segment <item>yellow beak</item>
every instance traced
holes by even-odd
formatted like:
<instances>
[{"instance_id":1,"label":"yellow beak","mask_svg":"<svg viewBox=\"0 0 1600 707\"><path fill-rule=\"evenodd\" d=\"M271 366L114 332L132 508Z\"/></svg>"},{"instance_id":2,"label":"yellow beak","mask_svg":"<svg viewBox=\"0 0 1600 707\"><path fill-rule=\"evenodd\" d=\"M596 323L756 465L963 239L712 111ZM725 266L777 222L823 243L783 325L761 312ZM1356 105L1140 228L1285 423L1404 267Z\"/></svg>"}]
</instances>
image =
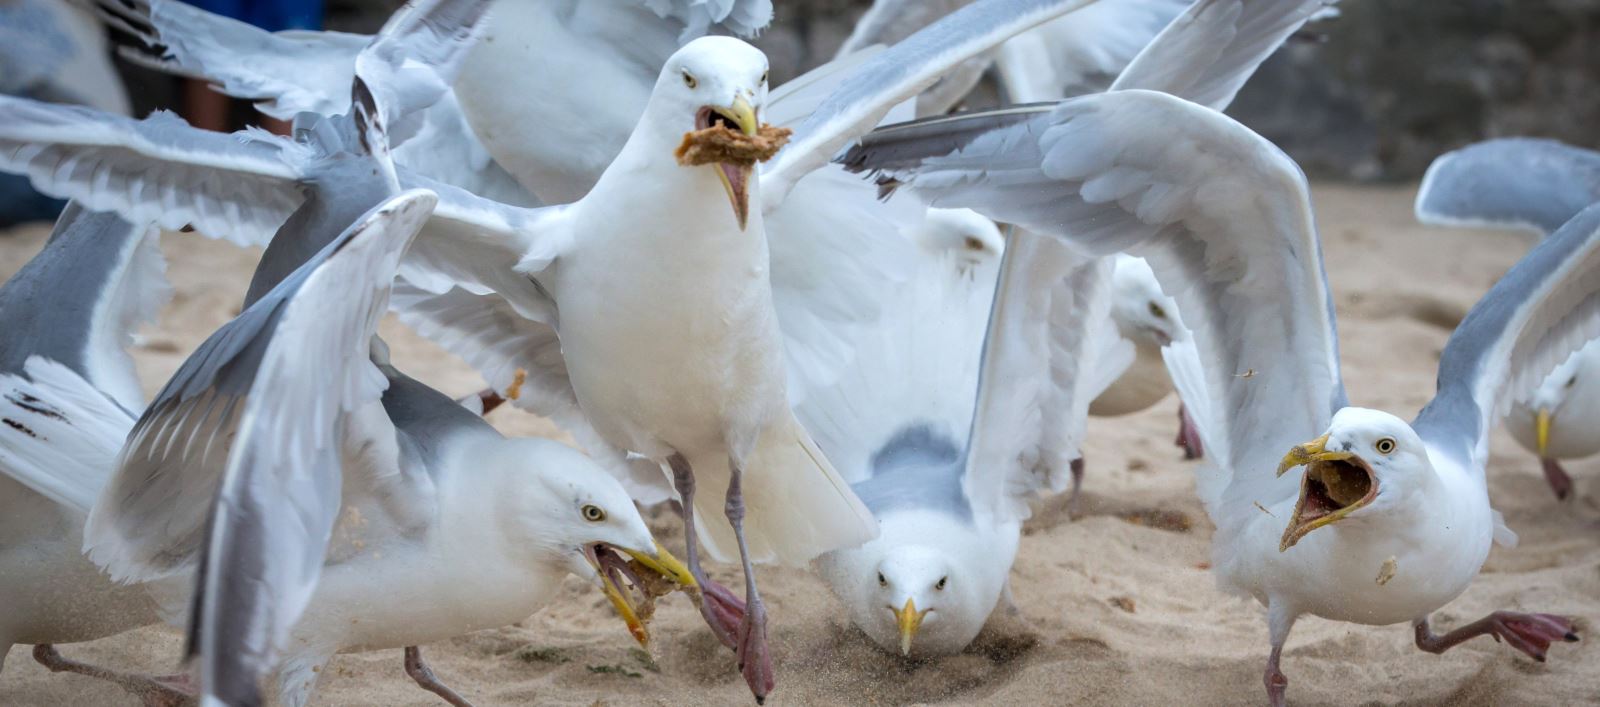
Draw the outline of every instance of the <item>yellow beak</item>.
<instances>
[{"instance_id":1,"label":"yellow beak","mask_svg":"<svg viewBox=\"0 0 1600 707\"><path fill-rule=\"evenodd\" d=\"M913 599L909 598L902 609L894 610L900 634L900 644L902 655L908 655L915 635L920 626L927 610L917 611Z\"/></svg>"},{"instance_id":2,"label":"yellow beak","mask_svg":"<svg viewBox=\"0 0 1600 707\"><path fill-rule=\"evenodd\" d=\"M1326 452L1326 444L1330 438L1330 434L1324 434L1314 440L1295 446L1282 458L1275 474L1280 477L1290 469L1323 460L1341 460L1350 458L1355 455L1349 452Z\"/></svg>"},{"instance_id":3,"label":"yellow beak","mask_svg":"<svg viewBox=\"0 0 1600 707\"><path fill-rule=\"evenodd\" d=\"M1326 450L1329 434L1294 447L1281 460L1277 473L1278 477L1298 466L1312 465L1302 477L1299 497L1280 541L1280 553L1287 550L1312 531L1335 522L1369 503L1376 497L1377 485L1369 467L1352 452ZM1319 465L1318 462L1342 462L1355 458L1355 464L1333 465ZM1361 475L1352 475L1357 469Z\"/></svg>"},{"instance_id":4,"label":"yellow beak","mask_svg":"<svg viewBox=\"0 0 1600 707\"><path fill-rule=\"evenodd\" d=\"M753 173L753 166L749 164L720 163L716 165L718 175L731 203L741 232L746 228L749 212L749 196L748 191L750 179ZM732 105L727 107L713 107L714 111L736 124L741 132L748 136L756 136L759 131L759 121L755 109L743 96L736 97Z\"/></svg>"},{"instance_id":5,"label":"yellow beak","mask_svg":"<svg viewBox=\"0 0 1600 707\"><path fill-rule=\"evenodd\" d=\"M737 96L731 106L711 108L716 112L734 122L745 135L752 136L758 134L759 124L755 109L744 96Z\"/></svg>"},{"instance_id":6,"label":"yellow beak","mask_svg":"<svg viewBox=\"0 0 1600 707\"><path fill-rule=\"evenodd\" d=\"M1542 408L1537 412L1536 421L1536 434L1537 452L1540 457L1545 457L1548 445L1550 428L1552 417L1551 413L1548 409Z\"/></svg>"},{"instance_id":7,"label":"yellow beak","mask_svg":"<svg viewBox=\"0 0 1600 707\"><path fill-rule=\"evenodd\" d=\"M645 622L649 616L641 617L629 593L623 590L602 567L590 558L590 563L600 578L603 592L625 623L630 633L641 646L648 649L650 639ZM675 584L686 587L697 587L696 582L688 569L656 541L654 554L617 547L644 568ZM647 588L641 587L649 599L653 597Z\"/></svg>"}]
</instances>

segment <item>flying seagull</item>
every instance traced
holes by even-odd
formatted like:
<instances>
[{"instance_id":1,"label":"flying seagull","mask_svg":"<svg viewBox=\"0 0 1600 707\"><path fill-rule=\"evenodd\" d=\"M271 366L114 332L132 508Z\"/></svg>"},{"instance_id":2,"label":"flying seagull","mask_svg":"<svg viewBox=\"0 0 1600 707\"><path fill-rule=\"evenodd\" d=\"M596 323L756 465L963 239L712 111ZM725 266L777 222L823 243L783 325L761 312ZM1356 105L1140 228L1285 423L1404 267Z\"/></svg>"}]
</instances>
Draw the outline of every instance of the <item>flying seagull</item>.
<instances>
[{"instance_id":1,"label":"flying seagull","mask_svg":"<svg viewBox=\"0 0 1600 707\"><path fill-rule=\"evenodd\" d=\"M1270 701L1283 705L1287 683L1278 663L1291 625L1302 614L1371 625L1412 622L1419 649L1439 652L1487 633L1542 661L1551 642L1578 639L1568 618L1503 610L1442 636L1433 633L1428 616L1466 590L1487 557L1493 539L1509 544L1515 537L1490 507L1484 480L1488 433L1511 403L1510 394L1545 376L1585 338L1600 331L1594 271L1600 264L1600 209L1592 209L1529 254L1470 312L1441 355L1438 396L1410 424L1387 412L1348 406L1340 374L1334 319L1304 176L1292 161L1268 142L1219 113L1162 93L1119 91L1061 102L1051 111L952 134L945 125L914 126L867 141L845 158L855 167L877 171L883 184L910 188L935 205L966 208L1070 243L1094 255L1124 250L1147 259L1159 278L1171 284L1193 338L1168 350L1179 391L1189 403L1215 468L1198 470L1197 489L1218 529L1213 542L1213 566L1223 587L1266 605L1272 649L1264 679Z\"/></svg>"},{"instance_id":2,"label":"flying seagull","mask_svg":"<svg viewBox=\"0 0 1600 707\"><path fill-rule=\"evenodd\" d=\"M1530 230L1543 238L1558 229L1585 208L1600 201L1600 153L1544 139L1504 138L1478 143L1440 156L1430 165L1418 193L1415 210L1420 222L1436 225ZM1539 457L1545 477L1558 498L1565 499L1573 491L1573 482L1558 460L1588 457L1600 451L1600 341L1590 341L1535 387L1532 397L1514 402L1507 427L1519 444Z\"/></svg>"}]
</instances>

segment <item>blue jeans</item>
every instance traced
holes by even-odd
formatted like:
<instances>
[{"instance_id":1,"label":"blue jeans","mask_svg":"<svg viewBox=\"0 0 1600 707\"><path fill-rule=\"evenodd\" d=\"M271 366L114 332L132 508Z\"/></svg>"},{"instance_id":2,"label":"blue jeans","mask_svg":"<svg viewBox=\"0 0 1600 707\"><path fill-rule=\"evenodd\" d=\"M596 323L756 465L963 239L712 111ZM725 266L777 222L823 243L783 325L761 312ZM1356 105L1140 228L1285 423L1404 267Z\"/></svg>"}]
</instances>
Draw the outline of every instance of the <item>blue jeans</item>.
<instances>
[{"instance_id":1,"label":"blue jeans","mask_svg":"<svg viewBox=\"0 0 1600 707\"><path fill-rule=\"evenodd\" d=\"M323 17L323 0L189 0L191 4L211 12L247 22L268 31L275 31L291 29L303 29L310 30L321 29Z\"/></svg>"}]
</instances>

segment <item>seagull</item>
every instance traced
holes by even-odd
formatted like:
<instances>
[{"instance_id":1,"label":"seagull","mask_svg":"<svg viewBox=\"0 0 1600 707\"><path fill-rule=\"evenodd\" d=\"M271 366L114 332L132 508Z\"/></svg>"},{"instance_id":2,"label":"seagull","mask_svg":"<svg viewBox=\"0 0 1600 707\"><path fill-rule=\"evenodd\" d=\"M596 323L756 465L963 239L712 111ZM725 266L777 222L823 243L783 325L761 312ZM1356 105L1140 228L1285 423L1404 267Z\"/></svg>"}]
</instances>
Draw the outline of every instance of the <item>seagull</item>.
<instances>
[{"instance_id":1,"label":"seagull","mask_svg":"<svg viewBox=\"0 0 1600 707\"><path fill-rule=\"evenodd\" d=\"M802 178L826 166L832 155L954 64L1015 33L1086 4L1088 0L986 0L964 9L814 87L821 97L787 143L759 172L742 161L681 167L674 154L688 133L714 127L747 136L759 134L767 96L765 56L736 38L706 36L684 45L662 68L641 119L616 159L582 200L563 206L524 210L482 199L395 167L402 186L427 186L441 196L433 219L399 268L409 284L450 301L411 305L450 321L451 305L491 296L504 307L474 312L515 326L478 333L489 338L475 348L524 370L525 396L556 413L585 421L595 433L578 439L592 453L650 461L655 478L627 477L635 494L670 486L684 505L689 565L704 593L701 611L724 644L736 650L744 678L760 700L774 685L765 638L765 608L756 592L752 562L768 560L798 565L826 551L863 542L877 533L872 518L814 444L791 410L789 376L816 367L843 344L825 330L834 310L860 307L829 278L872 279L878 270L845 262L789 285L812 296L798 306L775 299L781 250L804 245L767 239L764 214L811 188ZM152 148L148 129L84 118L74 131L41 129L42 119L0 121L0 153L52 188L92 194L100 184L44 167L68 156L87 168L125 155L129 144L146 160L233 165L236 146L209 143L194 151L195 135L163 135L188 150ZM740 557L746 580L744 605L702 580L697 538L718 558ZM282 201L280 216L303 195L282 163L234 167L259 182L253 200L269 192ZM210 199L224 215L231 198L191 179L173 187L185 198ZM821 210L808 231L820 234L856 213ZM805 343L786 347L786 335Z\"/></svg>"},{"instance_id":2,"label":"seagull","mask_svg":"<svg viewBox=\"0 0 1600 707\"><path fill-rule=\"evenodd\" d=\"M1442 155L1429 166L1418 194L1415 211L1420 222L1434 225L1527 230L1545 238L1587 207L1600 201L1600 153L1544 139L1505 138L1482 142ZM1539 457L1545 477L1559 500L1570 496L1574 484L1558 460L1588 457L1600 452L1600 339L1586 344L1536 386L1530 399L1514 401L1507 424L1514 440Z\"/></svg>"},{"instance_id":3,"label":"seagull","mask_svg":"<svg viewBox=\"0 0 1600 707\"><path fill-rule=\"evenodd\" d=\"M109 474L134 411L143 408L143 396L125 348L138 325L152 320L170 296L155 230L69 203L42 251L0 288L0 327L9 333L0 346L0 509L0 594L7 598L0 610L0 666L12 644L34 644L34 658L54 671L69 671L112 681L150 705L179 704L188 696L185 676L156 677L125 674L63 658L53 644L89 641L160 621L157 604L145 587L114 583L82 554L83 527L95 494L79 487Z\"/></svg>"},{"instance_id":4,"label":"seagull","mask_svg":"<svg viewBox=\"0 0 1600 707\"><path fill-rule=\"evenodd\" d=\"M838 453L862 497L878 516L883 535L857 550L841 550L819 561L820 572L851 612L852 621L881 647L911 655L951 654L966 647L1005 592L1028 500L1041 493L1060 492L1068 480L1075 493L1082 479L1080 444L1089 407L1137 357L1129 340L1154 335L1119 335L1114 308L1168 301L1140 258L1089 259L1022 224L1012 232L982 352L983 382L942 369L893 371L930 358L958 371L977 366L972 347L982 314L959 317L944 331L917 339L918 325L890 335L890 341L911 340L859 364L892 367L849 379L820 411L807 415L831 457ZM1197 5L1145 51L1129 71L1146 83L1207 94L1224 103L1262 60L1322 4L1234 3ZM933 149L919 140L956 149L968 136L966 126L1008 125L1041 109L1025 107L879 129L843 158L852 171L875 169L898 155L904 139L910 155ZM1002 180L1028 164L988 153L962 165L998 169ZM956 313L962 309L941 303L937 289L923 289L919 305ZM909 304L894 308L919 321L936 319ZM1157 70L1180 60L1188 71L1175 78ZM1210 65L1192 58L1196 46L1206 47ZM1187 329L1177 328L1168 342L1187 342ZM937 283L950 278L933 273L921 278ZM920 399L930 394L943 400L942 405ZM1041 193L1023 204L1054 197ZM955 387L928 381L959 381Z\"/></svg>"},{"instance_id":5,"label":"seagull","mask_svg":"<svg viewBox=\"0 0 1600 707\"><path fill-rule=\"evenodd\" d=\"M970 643L1004 595L1031 497L1063 489L1067 478L1050 472L1063 466L1036 463L1044 457L1073 458L1082 435L1088 402L1098 391L1093 376L1098 348L1121 339L1095 326L1109 326L1109 262L1056 257L1061 251L1025 250L1040 241L1021 241L1022 253L974 263L962 240L989 241L988 235L968 237L922 255L916 277L900 292L893 312L858 355L856 367L836 387L807 401L800 411L880 524L880 536L860 547L837 550L816 560L816 570L847 608L851 621L882 649L916 657L958 653ZM1051 321L1063 312L1076 318Z\"/></svg>"},{"instance_id":6,"label":"seagull","mask_svg":"<svg viewBox=\"0 0 1600 707\"><path fill-rule=\"evenodd\" d=\"M1331 301L1303 174L1281 150L1218 112L1162 93L1129 89L1064 101L1052 109L1020 118L973 117L967 129L951 133L950 120L885 134L881 146L867 140L845 157L854 168L876 170L884 184L909 188L934 205L969 208L1097 255L1122 250L1147 259L1159 278L1170 284L1193 336L1168 350L1179 391L1188 402L1215 467L1197 470L1197 490L1214 522L1213 565L1222 588L1266 605L1272 647L1263 680L1271 703L1284 704L1287 682L1278 665L1291 626L1303 614L1368 625L1412 623L1418 648L1435 653L1487 633L1542 661L1551 642L1578 640L1571 621L1555 615L1501 611L1443 635L1434 633L1428 616L1467 589L1496 541L1509 545L1515 538L1490 506L1484 478L1488 434L1523 383L1540 380L1600 327L1595 269L1600 260L1600 209L1591 209L1533 251L1477 304L1451 338L1440 360L1439 394L1411 424L1388 412L1349 406L1343 388Z\"/></svg>"},{"instance_id":7,"label":"seagull","mask_svg":"<svg viewBox=\"0 0 1600 707\"><path fill-rule=\"evenodd\" d=\"M1172 387L1161 351L1171 343L1184 341L1189 337L1174 300L1165 294L1149 265L1140 259L1123 254L1116 254L1111 278L1113 303L1109 314L1120 336L1132 345L1135 355L1128 364L1119 371L1115 365L1106 375L1115 374L1115 379L1090 406L1089 414L1099 416L1120 416L1147 409L1166 397ZM1175 444L1183 449L1186 460L1203 457L1203 446L1190 418L1180 403L1178 436Z\"/></svg>"}]
</instances>

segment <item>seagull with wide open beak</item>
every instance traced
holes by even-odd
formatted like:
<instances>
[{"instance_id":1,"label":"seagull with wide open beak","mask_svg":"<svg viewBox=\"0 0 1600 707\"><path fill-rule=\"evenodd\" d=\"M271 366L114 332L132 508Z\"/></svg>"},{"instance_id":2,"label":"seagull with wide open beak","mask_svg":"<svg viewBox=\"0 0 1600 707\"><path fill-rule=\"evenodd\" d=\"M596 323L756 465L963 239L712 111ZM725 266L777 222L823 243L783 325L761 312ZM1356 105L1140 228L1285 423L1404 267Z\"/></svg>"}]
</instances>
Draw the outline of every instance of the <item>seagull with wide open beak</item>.
<instances>
[{"instance_id":1,"label":"seagull with wide open beak","mask_svg":"<svg viewBox=\"0 0 1600 707\"><path fill-rule=\"evenodd\" d=\"M1325 434L1316 439L1293 447L1280 463L1276 474L1280 477L1291 469L1301 466L1308 466L1301 480L1299 496L1280 543L1280 552L1287 550L1312 531L1339 521L1355 511L1370 504L1378 494L1378 482L1370 466L1352 451L1326 449L1330 435Z\"/></svg>"}]
</instances>

